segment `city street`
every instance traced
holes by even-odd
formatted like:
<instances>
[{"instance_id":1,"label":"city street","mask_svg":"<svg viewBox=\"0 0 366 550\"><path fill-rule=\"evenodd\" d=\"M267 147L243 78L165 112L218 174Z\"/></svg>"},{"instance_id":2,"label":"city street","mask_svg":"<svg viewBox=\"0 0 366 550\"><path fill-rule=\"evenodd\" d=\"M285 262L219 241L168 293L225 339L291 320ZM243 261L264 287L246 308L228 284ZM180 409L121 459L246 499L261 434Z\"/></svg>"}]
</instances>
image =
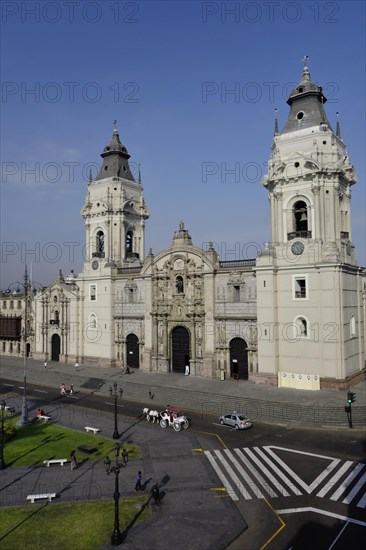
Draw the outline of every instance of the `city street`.
<instances>
[{"instance_id":1,"label":"city street","mask_svg":"<svg viewBox=\"0 0 366 550\"><path fill-rule=\"evenodd\" d=\"M146 472L154 472L151 477L169 475L170 481L168 500L192 505L189 495L195 494L195 501L205 508L205 514L221 514L222 521L211 528L219 540L231 519L237 540L229 544L227 539L222 548L239 549L245 543L249 548L307 549L316 536L317 548L343 548L346 543L354 548L361 548L360 537L366 526L364 515L366 503L366 467L364 463L364 434L360 431L326 431L301 427L290 427L254 422L253 429L237 430L220 424L217 416L188 411L191 427L179 433L169 428L163 430L159 425L146 422L143 418L141 404L123 399L119 404L120 440L141 444L143 452L142 466ZM77 429L83 429L83 424L103 426L102 436L113 437L113 401L109 396L81 390L71 396L61 397L57 389L28 385L30 410L34 412L38 406L42 406L55 423ZM8 379L2 381L0 391L7 396L7 402L19 405L23 386ZM84 476L82 493L63 493L62 499L93 498L86 488L91 481ZM111 489L103 482L100 497L108 498ZM234 509L239 511L244 521L241 522ZM94 480L96 484L96 471L92 468ZM17 493L8 489L8 495Z\"/></svg>"}]
</instances>

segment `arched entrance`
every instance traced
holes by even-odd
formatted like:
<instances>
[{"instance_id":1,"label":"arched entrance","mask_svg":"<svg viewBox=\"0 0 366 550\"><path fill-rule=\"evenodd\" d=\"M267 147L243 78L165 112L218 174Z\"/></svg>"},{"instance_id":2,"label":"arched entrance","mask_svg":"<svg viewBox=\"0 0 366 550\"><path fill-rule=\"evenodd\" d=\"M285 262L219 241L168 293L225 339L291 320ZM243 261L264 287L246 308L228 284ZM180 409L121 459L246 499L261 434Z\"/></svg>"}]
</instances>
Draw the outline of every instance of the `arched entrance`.
<instances>
[{"instance_id":1,"label":"arched entrance","mask_svg":"<svg viewBox=\"0 0 366 550\"><path fill-rule=\"evenodd\" d=\"M138 337L134 334L129 334L126 339L127 355L127 364L130 368L134 368L138 369L140 365L139 358L139 342Z\"/></svg>"},{"instance_id":2,"label":"arched entrance","mask_svg":"<svg viewBox=\"0 0 366 550\"><path fill-rule=\"evenodd\" d=\"M245 380L248 380L248 360L247 343L241 338L233 338L230 343L230 376L233 377Z\"/></svg>"},{"instance_id":3,"label":"arched entrance","mask_svg":"<svg viewBox=\"0 0 366 550\"><path fill-rule=\"evenodd\" d=\"M58 334L54 334L51 339L51 360L54 361L59 361L60 349L61 348L60 343L60 338Z\"/></svg>"},{"instance_id":4,"label":"arched entrance","mask_svg":"<svg viewBox=\"0 0 366 550\"><path fill-rule=\"evenodd\" d=\"M171 335L171 367L173 372L185 373L185 367L189 366L190 354L190 343L189 332L186 328L182 326L178 326L173 329Z\"/></svg>"}]
</instances>

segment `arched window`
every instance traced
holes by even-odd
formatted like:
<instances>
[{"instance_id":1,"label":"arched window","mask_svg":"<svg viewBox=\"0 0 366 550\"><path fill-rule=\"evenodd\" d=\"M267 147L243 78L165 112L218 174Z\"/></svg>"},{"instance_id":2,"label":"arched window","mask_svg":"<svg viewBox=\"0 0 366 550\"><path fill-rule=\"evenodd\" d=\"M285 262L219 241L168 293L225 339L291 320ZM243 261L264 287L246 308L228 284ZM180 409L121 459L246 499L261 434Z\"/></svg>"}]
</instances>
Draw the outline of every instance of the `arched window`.
<instances>
[{"instance_id":1,"label":"arched window","mask_svg":"<svg viewBox=\"0 0 366 550\"><path fill-rule=\"evenodd\" d=\"M58 324L59 320L59 312L60 311L56 310L54 312L54 319Z\"/></svg>"},{"instance_id":2,"label":"arched window","mask_svg":"<svg viewBox=\"0 0 366 550\"><path fill-rule=\"evenodd\" d=\"M56 302L57 304L57 295L55 295L53 299L55 304Z\"/></svg>"},{"instance_id":3,"label":"arched window","mask_svg":"<svg viewBox=\"0 0 366 550\"><path fill-rule=\"evenodd\" d=\"M176 279L176 290L178 294L180 294L184 292L184 288L183 279L181 276L177 276Z\"/></svg>"},{"instance_id":4,"label":"arched window","mask_svg":"<svg viewBox=\"0 0 366 550\"><path fill-rule=\"evenodd\" d=\"M132 254L133 252L133 235L132 231L128 231L126 234L125 244L126 252L126 256L128 256Z\"/></svg>"},{"instance_id":5,"label":"arched window","mask_svg":"<svg viewBox=\"0 0 366 550\"><path fill-rule=\"evenodd\" d=\"M302 338L307 338L308 336L308 321L303 317L298 317L295 322L295 333L296 331L295 339Z\"/></svg>"},{"instance_id":6,"label":"arched window","mask_svg":"<svg viewBox=\"0 0 366 550\"><path fill-rule=\"evenodd\" d=\"M294 231L299 232L304 231L308 231L308 215L306 203L303 201L297 201L293 207L293 213Z\"/></svg>"},{"instance_id":7,"label":"arched window","mask_svg":"<svg viewBox=\"0 0 366 550\"><path fill-rule=\"evenodd\" d=\"M105 256L105 242L104 235L103 231L98 231L98 232L96 236L96 255L99 257L104 258Z\"/></svg>"}]
</instances>

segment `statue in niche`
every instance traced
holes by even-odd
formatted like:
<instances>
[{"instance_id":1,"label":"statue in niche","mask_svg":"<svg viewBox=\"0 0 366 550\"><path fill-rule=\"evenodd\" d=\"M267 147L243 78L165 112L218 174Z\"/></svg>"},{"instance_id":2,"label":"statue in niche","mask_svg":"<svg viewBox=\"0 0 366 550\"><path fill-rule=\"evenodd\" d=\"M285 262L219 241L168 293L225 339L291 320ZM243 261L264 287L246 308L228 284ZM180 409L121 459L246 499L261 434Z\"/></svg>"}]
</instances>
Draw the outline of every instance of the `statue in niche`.
<instances>
[{"instance_id":1,"label":"statue in niche","mask_svg":"<svg viewBox=\"0 0 366 550\"><path fill-rule=\"evenodd\" d=\"M203 324L199 323L196 326L196 330L197 338L200 339L202 338L202 325Z\"/></svg>"},{"instance_id":2,"label":"statue in niche","mask_svg":"<svg viewBox=\"0 0 366 550\"><path fill-rule=\"evenodd\" d=\"M158 325L158 332L159 338L162 338L163 336L163 323L161 320Z\"/></svg>"},{"instance_id":3,"label":"statue in niche","mask_svg":"<svg viewBox=\"0 0 366 550\"><path fill-rule=\"evenodd\" d=\"M201 342L197 342L197 355L198 357L202 357L202 344Z\"/></svg>"},{"instance_id":4,"label":"statue in niche","mask_svg":"<svg viewBox=\"0 0 366 550\"><path fill-rule=\"evenodd\" d=\"M182 294L183 292L183 278L179 276L176 279L176 289L178 294Z\"/></svg>"}]
</instances>

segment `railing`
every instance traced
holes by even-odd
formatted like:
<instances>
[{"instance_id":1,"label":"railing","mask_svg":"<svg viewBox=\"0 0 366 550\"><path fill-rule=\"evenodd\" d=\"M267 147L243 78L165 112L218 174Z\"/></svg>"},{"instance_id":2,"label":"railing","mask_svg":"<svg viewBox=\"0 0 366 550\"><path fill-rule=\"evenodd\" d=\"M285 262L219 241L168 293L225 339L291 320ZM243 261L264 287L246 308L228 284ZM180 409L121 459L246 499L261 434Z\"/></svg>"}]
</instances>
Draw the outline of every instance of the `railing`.
<instances>
[{"instance_id":1,"label":"railing","mask_svg":"<svg viewBox=\"0 0 366 550\"><path fill-rule=\"evenodd\" d=\"M341 231L340 234L340 238L343 239L349 239L349 232L343 231Z\"/></svg>"},{"instance_id":2,"label":"railing","mask_svg":"<svg viewBox=\"0 0 366 550\"><path fill-rule=\"evenodd\" d=\"M243 260L225 261L221 261L220 263L220 267L226 268L237 267L246 267L255 266L256 264L256 260L254 259L241 259Z\"/></svg>"},{"instance_id":3,"label":"railing","mask_svg":"<svg viewBox=\"0 0 366 550\"><path fill-rule=\"evenodd\" d=\"M306 289L302 289L304 290L295 291L295 298L306 298Z\"/></svg>"},{"instance_id":4,"label":"railing","mask_svg":"<svg viewBox=\"0 0 366 550\"><path fill-rule=\"evenodd\" d=\"M93 258L105 258L105 253L99 252L93 252L92 255Z\"/></svg>"},{"instance_id":5,"label":"railing","mask_svg":"<svg viewBox=\"0 0 366 550\"><path fill-rule=\"evenodd\" d=\"M287 234L287 239L290 240L297 238L312 238L312 232L310 231L295 231Z\"/></svg>"}]
</instances>

